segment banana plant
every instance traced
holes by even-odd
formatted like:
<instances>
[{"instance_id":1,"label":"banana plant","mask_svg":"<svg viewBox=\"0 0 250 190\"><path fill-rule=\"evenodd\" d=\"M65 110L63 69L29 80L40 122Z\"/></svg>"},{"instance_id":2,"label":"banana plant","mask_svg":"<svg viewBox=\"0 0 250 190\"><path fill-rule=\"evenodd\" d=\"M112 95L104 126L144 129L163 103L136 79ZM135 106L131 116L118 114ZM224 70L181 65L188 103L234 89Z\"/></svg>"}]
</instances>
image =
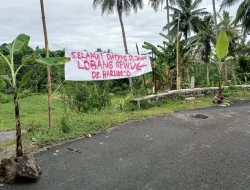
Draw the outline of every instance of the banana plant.
<instances>
[{"instance_id":1,"label":"banana plant","mask_svg":"<svg viewBox=\"0 0 250 190\"><path fill-rule=\"evenodd\" d=\"M19 107L18 96L20 91L28 82L32 73L32 71L31 70L24 75L21 80L22 81L17 81L17 76L20 70L24 65L20 65L16 70L15 68L14 57L14 53L20 51L23 47L28 45L31 37L25 34L19 34L7 47L7 48L9 52L9 56L5 56L0 51L0 56L3 57L3 58L8 66L10 72L10 76L8 75L0 75L1 81L4 81L8 83L12 87L14 104L15 111L16 131L16 157L20 157L23 156L22 140L21 123L20 118ZM52 58L42 59L42 58L36 61L41 62L50 65L63 64L63 60L58 58ZM66 63L68 59L69 58L64 58L64 63Z\"/></svg>"},{"instance_id":2,"label":"banana plant","mask_svg":"<svg viewBox=\"0 0 250 190\"><path fill-rule=\"evenodd\" d=\"M224 59L228 53L229 44L229 40L227 35L226 32L222 31L221 31L219 35L218 40L216 46L216 55L218 59L217 62L215 61L216 64L217 63L219 79L219 84L218 97L217 95L218 100L221 100L222 98L222 75L223 69L222 71L223 65L222 59Z\"/></svg>"}]
</instances>

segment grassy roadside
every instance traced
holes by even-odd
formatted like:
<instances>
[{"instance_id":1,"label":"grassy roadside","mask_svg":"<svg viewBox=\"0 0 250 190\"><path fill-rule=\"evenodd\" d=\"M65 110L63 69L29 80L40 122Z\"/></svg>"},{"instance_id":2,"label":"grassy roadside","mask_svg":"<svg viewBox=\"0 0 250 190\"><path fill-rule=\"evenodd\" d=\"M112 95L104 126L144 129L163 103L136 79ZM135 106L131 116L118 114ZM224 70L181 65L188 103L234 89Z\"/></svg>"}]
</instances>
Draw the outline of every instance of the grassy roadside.
<instances>
[{"instance_id":1,"label":"grassy roadside","mask_svg":"<svg viewBox=\"0 0 250 190\"><path fill-rule=\"evenodd\" d=\"M27 133L23 135L24 143L24 147L27 153L28 152L40 147L56 144L80 137L85 133L93 133L128 121L145 119L153 116L170 113L183 110L212 106L211 99L212 101L212 96L200 97L191 102L179 99L169 100L162 105L156 105L148 109L134 111L132 112L120 111L119 109L115 109L115 104L121 100L121 98L114 98L110 107L104 110L88 113L77 113L68 109L65 115L63 102L56 98L53 101L53 128L49 129L47 123L47 97L44 93L43 95L36 95L20 99L21 117L22 127L27 130ZM0 131L15 130L14 115L14 110L12 102L0 105ZM250 99L250 92L243 90L228 90L223 93L228 100L243 99ZM0 152L4 151L6 147L11 147L14 143L14 141L2 144L0 144Z\"/></svg>"}]
</instances>

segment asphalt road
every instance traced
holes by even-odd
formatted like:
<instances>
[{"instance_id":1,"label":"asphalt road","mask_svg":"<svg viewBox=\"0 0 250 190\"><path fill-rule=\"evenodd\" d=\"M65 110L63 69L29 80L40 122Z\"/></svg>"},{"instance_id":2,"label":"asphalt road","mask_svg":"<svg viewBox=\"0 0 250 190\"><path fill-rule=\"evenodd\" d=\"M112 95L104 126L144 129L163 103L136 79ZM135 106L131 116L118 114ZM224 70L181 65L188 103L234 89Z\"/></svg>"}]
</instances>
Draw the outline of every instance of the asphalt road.
<instances>
[{"instance_id":1,"label":"asphalt road","mask_svg":"<svg viewBox=\"0 0 250 190\"><path fill-rule=\"evenodd\" d=\"M105 132L88 139L82 139L53 148L48 151L39 153L37 157L44 172L40 180L36 183L14 185L2 189L29 190L118 190L124 189L131 190L250 190L250 101L237 103L227 107L217 107L180 112L168 115L153 118L142 121L138 121L125 124L109 132ZM206 119L198 119L189 116L196 114L203 114L209 117ZM66 148L78 148L82 153L75 153L71 152ZM55 154L56 150L60 151Z\"/></svg>"},{"instance_id":2,"label":"asphalt road","mask_svg":"<svg viewBox=\"0 0 250 190\"><path fill-rule=\"evenodd\" d=\"M16 131L7 131L1 132L0 130L0 143L5 142L7 142L16 138ZM26 133L26 130L22 130L22 133Z\"/></svg>"}]
</instances>

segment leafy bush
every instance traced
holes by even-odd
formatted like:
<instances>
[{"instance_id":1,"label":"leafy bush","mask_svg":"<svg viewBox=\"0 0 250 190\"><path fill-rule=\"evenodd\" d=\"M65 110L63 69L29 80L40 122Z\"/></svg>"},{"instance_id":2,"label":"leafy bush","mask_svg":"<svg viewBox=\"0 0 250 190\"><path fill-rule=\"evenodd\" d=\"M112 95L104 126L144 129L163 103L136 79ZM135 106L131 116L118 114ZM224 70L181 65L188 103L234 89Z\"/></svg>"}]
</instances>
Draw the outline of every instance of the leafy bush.
<instances>
[{"instance_id":1,"label":"leafy bush","mask_svg":"<svg viewBox=\"0 0 250 190\"><path fill-rule=\"evenodd\" d=\"M89 111L100 110L111 105L111 98L108 91L108 87L107 83L103 82L92 82L88 83L80 82L70 82L65 85L64 86L61 90L61 98L68 104L71 109L78 111L87 112Z\"/></svg>"},{"instance_id":2,"label":"leafy bush","mask_svg":"<svg viewBox=\"0 0 250 190\"><path fill-rule=\"evenodd\" d=\"M130 101L134 98L133 97L132 95L129 95L127 96L119 102L119 107L121 111L131 112L132 111L136 111L138 109L137 105L136 105Z\"/></svg>"},{"instance_id":3,"label":"leafy bush","mask_svg":"<svg viewBox=\"0 0 250 190\"><path fill-rule=\"evenodd\" d=\"M13 97L11 95L2 93L0 91L0 103L7 103L13 100Z\"/></svg>"},{"instance_id":4,"label":"leafy bush","mask_svg":"<svg viewBox=\"0 0 250 190\"><path fill-rule=\"evenodd\" d=\"M152 105L150 101L148 100L141 100L140 105L141 109L150 109L148 108L152 107Z\"/></svg>"},{"instance_id":5,"label":"leafy bush","mask_svg":"<svg viewBox=\"0 0 250 190\"><path fill-rule=\"evenodd\" d=\"M62 117L60 121L61 126L60 124L61 130L63 133L70 133L71 130L69 124L68 126L68 121L66 117Z\"/></svg>"},{"instance_id":6,"label":"leafy bush","mask_svg":"<svg viewBox=\"0 0 250 190\"><path fill-rule=\"evenodd\" d=\"M242 81L246 83L250 80L250 57L245 56L241 56L242 57L239 57L238 61L239 63L239 68L240 66L239 70L238 68L239 76L241 80Z\"/></svg>"}]
</instances>

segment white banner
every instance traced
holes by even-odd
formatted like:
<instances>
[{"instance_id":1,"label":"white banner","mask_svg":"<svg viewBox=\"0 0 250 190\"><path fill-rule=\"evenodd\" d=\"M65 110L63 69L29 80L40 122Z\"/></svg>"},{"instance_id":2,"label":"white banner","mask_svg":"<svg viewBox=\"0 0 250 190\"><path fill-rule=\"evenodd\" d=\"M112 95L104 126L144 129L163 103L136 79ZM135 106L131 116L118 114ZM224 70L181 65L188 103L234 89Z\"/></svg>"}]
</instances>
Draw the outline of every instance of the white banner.
<instances>
[{"instance_id":1,"label":"white banner","mask_svg":"<svg viewBox=\"0 0 250 190\"><path fill-rule=\"evenodd\" d=\"M76 81L85 81L102 80L119 79L133 77L141 75L153 71L151 66L149 57L146 55L137 55L108 53L96 52L89 52L81 51L65 50L65 57L69 57L71 60L70 62L65 64L65 80Z\"/></svg>"}]
</instances>

